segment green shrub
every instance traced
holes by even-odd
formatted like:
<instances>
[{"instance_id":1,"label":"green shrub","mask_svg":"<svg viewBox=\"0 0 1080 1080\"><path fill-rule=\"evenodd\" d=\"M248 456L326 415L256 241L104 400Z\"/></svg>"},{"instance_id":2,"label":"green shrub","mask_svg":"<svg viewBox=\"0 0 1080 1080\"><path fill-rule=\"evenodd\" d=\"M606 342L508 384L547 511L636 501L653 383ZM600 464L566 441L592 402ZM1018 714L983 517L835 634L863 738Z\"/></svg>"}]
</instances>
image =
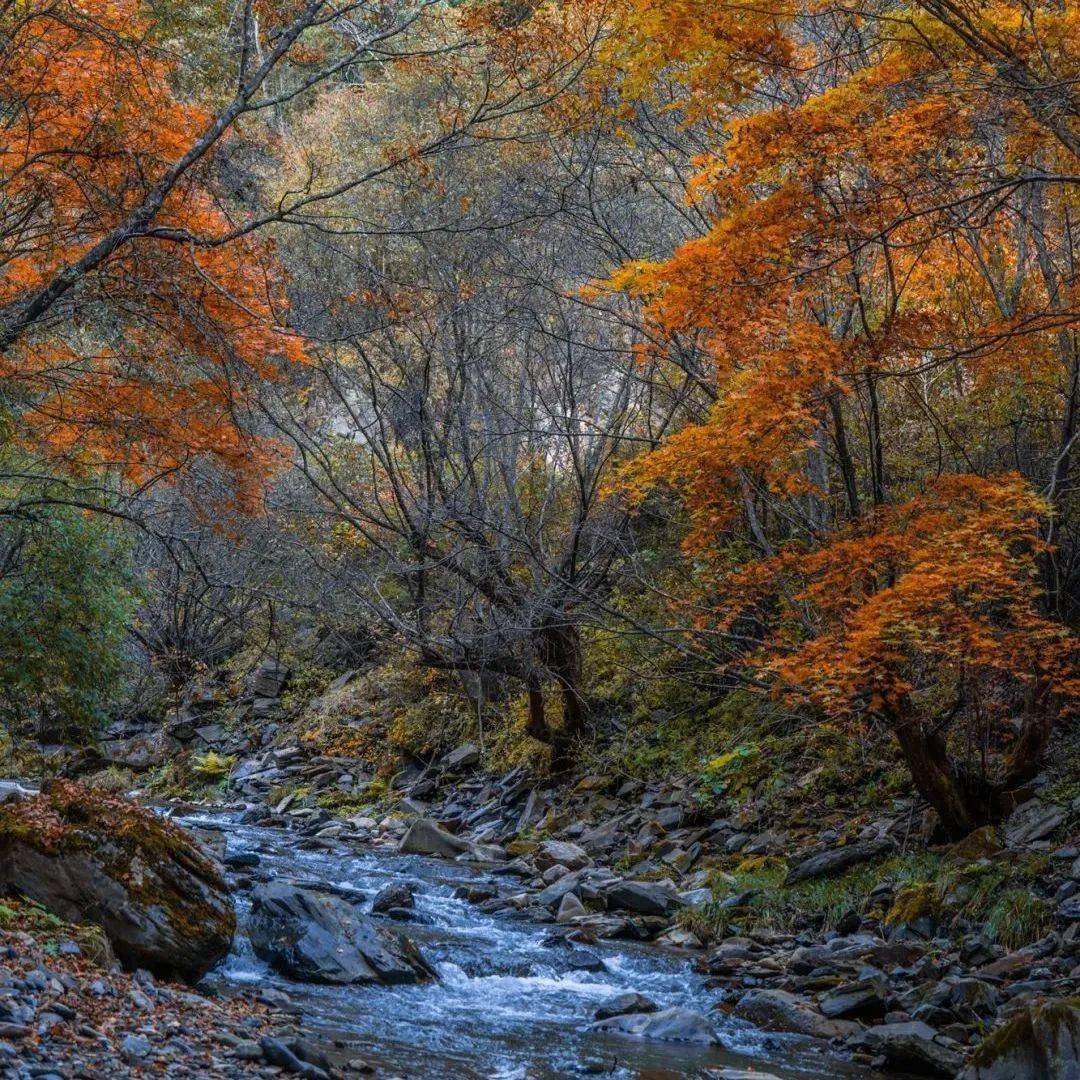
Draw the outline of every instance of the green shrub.
<instances>
[{"instance_id":1,"label":"green shrub","mask_svg":"<svg viewBox=\"0 0 1080 1080\"><path fill-rule=\"evenodd\" d=\"M70 508L46 506L29 519L19 518L0 523L0 542L9 556L0 579L0 719L11 733L24 736L48 731L51 737L87 737L121 693L128 660L124 648L126 628L136 602L134 580L128 568L128 547L115 528L102 519Z\"/></svg>"}]
</instances>

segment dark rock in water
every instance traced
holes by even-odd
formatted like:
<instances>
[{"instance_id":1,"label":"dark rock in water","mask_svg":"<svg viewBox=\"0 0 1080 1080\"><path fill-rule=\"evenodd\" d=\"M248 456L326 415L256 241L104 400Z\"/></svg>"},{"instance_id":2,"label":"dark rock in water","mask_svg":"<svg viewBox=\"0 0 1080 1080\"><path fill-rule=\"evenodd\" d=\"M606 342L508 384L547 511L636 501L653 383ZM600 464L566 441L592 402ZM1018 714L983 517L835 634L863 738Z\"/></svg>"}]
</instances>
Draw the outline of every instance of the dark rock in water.
<instances>
[{"instance_id":1,"label":"dark rock in water","mask_svg":"<svg viewBox=\"0 0 1080 1080\"><path fill-rule=\"evenodd\" d=\"M963 1074L963 1080L1075 1080L1080 1074L1080 999L1065 999L1034 1006L1019 1013L1007 1023L986 1037L975 1050L969 1066Z\"/></svg>"},{"instance_id":2,"label":"dark rock in water","mask_svg":"<svg viewBox=\"0 0 1080 1080\"><path fill-rule=\"evenodd\" d=\"M715 1029L705 1016L687 1009L676 1007L657 1012L624 1014L596 1022L592 1026L592 1030L622 1034L650 1040L689 1043L700 1045L720 1045L720 1040Z\"/></svg>"},{"instance_id":3,"label":"dark rock in water","mask_svg":"<svg viewBox=\"0 0 1080 1080\"><path fill-rule=\"evenodd\" d=\"M185 830L126 800L85 788L70 781L52 781L34 798L0 809L0 890L20 893L69 922L100 925L118 958L127 966L190 979L199 978L228 954L235 929L235 912L219 867Z\"/></svg>"},{"instance_id":4,"label":"dark rock in water","mask_svg":"<svg viewBox=\"0 0 1080 1080\"><path fill-rule=\"evenodd\" d=\"M656 1003L644 995L634 992L628 992L616 996L604 1002L596 1011L594 1015L596 1020L603 1020L631 1013L641 1014L657 1012L659 1008Z\"/></svg>"},{"instance_id":5,"label":"dark rock in water","mask_svg":"<svg viewBox=\"0 0 1080 1080\"><path fill-rule=\"evenodd\" d=\"M603 894L610 908L630 911L646 915L668 915L680 905L679 899L671 889L654 882L642 881L622 881L606 890Z\"/></svg>"},{"instance_id":6,"label":"dark rock in water","mask_svg":"<svg viewBox=\"0 0 1080 1080\"><path fill-rule=\"evenodd\" d=\"M848 1040L848 1046L883 1057L887 1066L892 1070L913 1072L919 1075L953 1078L957 1075L963 1060L959 1053L938 1041L938 1034L935 1029L920 1021L910 1021L875 1026L867 1029Z\"/></svg>"},{"instance_id":7,"label":"dark rock in water","mask_svg":"<svg viewBox=\"0 0 1080 1080\"><path fill-rule=\"evenodd\" d=\"M398 933L376 926L349 903L337 896L305 889L286 883L274 883L259 888L254 892L248 933L256 954L283 973L301 981L341 984L368 983L397 984L418 982L433 978L435 973L412 942Z\"/></svg>"},{"instance_id":8,"label":"dark rock in water","mask_svg":"<svg viewBox=\"0 0 1080 1080\"><path fill-rule=\"evenodd\" d=\"M232 869L236 869L251 868L259 866L261 859L257 853L253 852L239 852L232 854L228 854L224 856L223 861L224 865Z\"/></svg>"},{"instance_id":9,"label":"dark rock in water","mask_svg":"<svg viewBox=\"0 0 1080 1080\"><path fill-rule=\"evenodd\" d=\"M427 818L417 818L412 823L399 844L399 852L406 853L432 855L452 859L469 849L469 844L445 830L436 822Z\"/></svg>"},{"instance_id":10,"label":"dark rock in water","mask_svg":"<svg viewBox=\"0 0 1080 1080\"><path fill-rule=\"evenodd\" d=\"M415 905L414 889L409 883L390 883L379 891L373 900L371 910L373 914L384 914L403 909L412 909Z\"/></svg>"},{"instance_id":11,"label":"dark rock in water","mask_svg":"<svg viewBox=\"0 0 1080 1080\"><path fill-rule=\"evenodd\" d=\"M607 970L602 960L594 954L586 951L580 951L572 954L567 961L568 970L594 973L601 973Z\"/></svg>"},{"instance_id":12,"label":"dark rock in water","mask_svg":"<svg viewBox=\"0 0 1080 1080\"><path fill-rule=\"evenodd\" d=\"M890 851L894 848L893 842L885 837L839 847L816 853L796 864L789 872L783 883L787 886L806 880L831 875L859 863L864 862Z\"/></svg>"},{"instance_id":13,"label":"dark rock in water","mask_svg":"<svg viewBox=\"0 0 1080 1080\"><path fill-rule=\"evenodd\" d=\"M453 895L455 899L461 899L473 904L477 904L497 898L498 890L494 884L480 883L472 885L459 886L455 888Z\"/></svg>"}]
</instances>

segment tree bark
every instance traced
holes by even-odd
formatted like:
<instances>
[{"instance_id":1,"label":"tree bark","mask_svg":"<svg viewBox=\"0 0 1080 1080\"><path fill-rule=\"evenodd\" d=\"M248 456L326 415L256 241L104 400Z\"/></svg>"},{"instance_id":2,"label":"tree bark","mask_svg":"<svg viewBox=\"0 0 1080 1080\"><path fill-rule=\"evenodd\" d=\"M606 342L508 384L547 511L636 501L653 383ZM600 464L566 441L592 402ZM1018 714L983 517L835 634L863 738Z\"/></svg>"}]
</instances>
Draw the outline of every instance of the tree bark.
<instances>
[{"instance_id":1,"label":"tree bark","mask_svg":"<svg viewBox=\"0 0 1080 1080\"><path fill-rule=\"evenodd\" d=\"M959 839L997 816L987 788L980 792L959 771L949 755L945 737L941 731L923 724L907 702L891 711L888 718L916 787L938 814L943 828L950 838Z\"/></svg>"},{"instance_id":2,"label":"tree bark","mask_svg":"<svg viewBox=\"0 0 1080 1080\"><path fill-rule=\"evenodd\" d=\"M542 686L538 679L533 678L527 681L527 697L528 709L526 725L526 733L532 738L549 745L552 743L552 734L546 719L545 706Z\"/></svg>"},{"instance_id":3,"label":"tree bark","mask_svg":"<svg viewBox=\"0 0 1080 1080\"><path fill-rule=\"evenodd\" d=\"M937 812L944 830L952 840L961 838L976 828L1000 821L1016 802L1009 794L1035 775L1053 728L1054 714L1039 693L1032 693L1025 711L1025 719L1016 743L1006 759L1002 773L995 777L966 770L950 757L945 732L920 721L909 702L892 709L887 717L917 789Z\"/></svg>"}]
</instances>

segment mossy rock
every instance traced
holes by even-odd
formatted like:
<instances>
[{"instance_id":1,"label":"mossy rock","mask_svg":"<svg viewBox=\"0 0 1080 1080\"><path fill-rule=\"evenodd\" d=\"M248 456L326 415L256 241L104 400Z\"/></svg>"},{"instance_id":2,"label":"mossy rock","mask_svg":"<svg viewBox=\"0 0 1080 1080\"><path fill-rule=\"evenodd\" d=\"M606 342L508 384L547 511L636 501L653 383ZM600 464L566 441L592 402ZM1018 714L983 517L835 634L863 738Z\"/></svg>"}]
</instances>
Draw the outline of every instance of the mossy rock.
<instances>
[{"instance_id":1,"label":"mossy rock","mask_svg":"<svg viewBox=\"0 0 1080 1080\"><path fill-rule=\"evenodd\" d=\"M235 913L219 866L186 831L125 799L64 780L48 782L38 796L0 808L0 892L25 896L69 923L100 925L120 961L130 968L142 967L158 973L197 979L227 955L236 927Z\"/></svg>"},{"instance_id":2,"label":"mossy rock","mask_svg":"<svg viewBox=\"0 0 1080 1080\"><path fill-rule=\"evenodd\" d=\"M963 1075L964 1080L1073 1080L1080 1072L1080 999L1072 998L1049 1002L1026 1009L988 1035L975 1050L969 1067Z\"/></svg>"},{"instance_id":3,"label":"mossy rock","mask_svg":"<svg viewBox=\"0 0 1080 1080\"><path fill-rule=\"evenodd\" d=\"M505 845L507 854L513 858L519 857L528 856L534 853L538 847L538 843L534 841L522 840L513 840Z\"/></svg>"},{"instance_id":4,"label":"mossy rock","mask_svg":"<svg viewBox=\"0 0 1080 1080\"><path fill-rule=\"evenodd\" d=\"M892 926L909 925L923 918L934 918L937 913L937 901L935 886L929 882L915 882L900 889L886 917L886 924Z\"/></svg>"},{"instance_id":5,"label":"mossy rock","mask_svg":"<svg viewBox=\"0 0 1080 1080\"><path fill-rule=\"evenodd\" d=\"M1003 842L998 828L991 826L985 826L975 830L949 848L948 857L952 860L964 863L993 858L1003 850Z\"/></svg>"}]
</instances>

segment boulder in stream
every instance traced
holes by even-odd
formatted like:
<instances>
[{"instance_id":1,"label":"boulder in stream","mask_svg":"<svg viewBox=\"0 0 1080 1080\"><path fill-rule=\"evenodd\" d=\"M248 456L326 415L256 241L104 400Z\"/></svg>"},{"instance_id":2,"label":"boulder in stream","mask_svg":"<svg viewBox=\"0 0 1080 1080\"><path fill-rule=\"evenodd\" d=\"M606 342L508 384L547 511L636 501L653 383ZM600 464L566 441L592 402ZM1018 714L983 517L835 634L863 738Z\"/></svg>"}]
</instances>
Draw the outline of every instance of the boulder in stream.
<instances>
[{"instance_id":1,"label":"boulder in stream","mask_svg":"<svg viewBox=\"0 0 1080 1080\"><path fill-rule=\"evenodd\" d=\"M596 1020L604 1020L623 1015L653 1013L658 1011L658 1005L646 996L636 992L626 992L615 996L603 1002L593 1015Z\"/></svg>"},{"instance_id":2,"label":"boulder in stream","mask_svg":"<svg viewBox=\"0 0 1080 1080\"><path fill-rule=\"evenodd\" d=\"M39 795L0 808L0 892L21 894L70 922L100 926L124 966L195 980L203 975L228 953L235 929L235 912L218 863L182 828L129 801L64 779L46 783Z\"/></svg>"},{"instance_id":3,"label":"boulder in stream","mask_svg":"<svg viewBox=\"0 0 1080 1080\"><path fill-rule=\"evenodd\" d=\"M341 897L277 881L254 890L248 932L255 953L281 973L300 981L336 984L409 984L435 978L435 973L414 943L399 933L376 925Z\"/></svg>"},{"instance_id":4,"label":"boulder in stream","mask_svg":"<svg viewBox=\"0 0 1080 1080\"><path fill-rule=\"evenodd\" d=\"M429 855L452 859L469 850L470 846L467 842L443 829L437 822L427 818L415 818L400 842L399 849L403 853Z\"/></svg>"},{"instance_id":5,"label":"boulder in stream","mask_svg":"<svg viewBox=\"0 0 1080 1080\"><path fill-rule=\"evenodd\" d=\"M702 1045L720 1045L720 1040L714 1027L706 1017L694 1011L678 1007L674 1007L657 1012L621 1014L592 1024L592 1029L596 1031L616 1033L657 1041L680 1042Z\"/></svg>"},{"instance_id":6,"label":"boulder in stream","mask_svg":"<svg viewBox=\"0 0 1080 1080\"><path fill-rule=\"evenodd\" d=\"M734 1014L768 1031L787 1032L825 1039L850 1035L860 1030L860 1025L852 1021L827 1018L808 1002L793 993L777 989L763 988L748 990L735 1005Z\"/></svg>"}]
</instances>

